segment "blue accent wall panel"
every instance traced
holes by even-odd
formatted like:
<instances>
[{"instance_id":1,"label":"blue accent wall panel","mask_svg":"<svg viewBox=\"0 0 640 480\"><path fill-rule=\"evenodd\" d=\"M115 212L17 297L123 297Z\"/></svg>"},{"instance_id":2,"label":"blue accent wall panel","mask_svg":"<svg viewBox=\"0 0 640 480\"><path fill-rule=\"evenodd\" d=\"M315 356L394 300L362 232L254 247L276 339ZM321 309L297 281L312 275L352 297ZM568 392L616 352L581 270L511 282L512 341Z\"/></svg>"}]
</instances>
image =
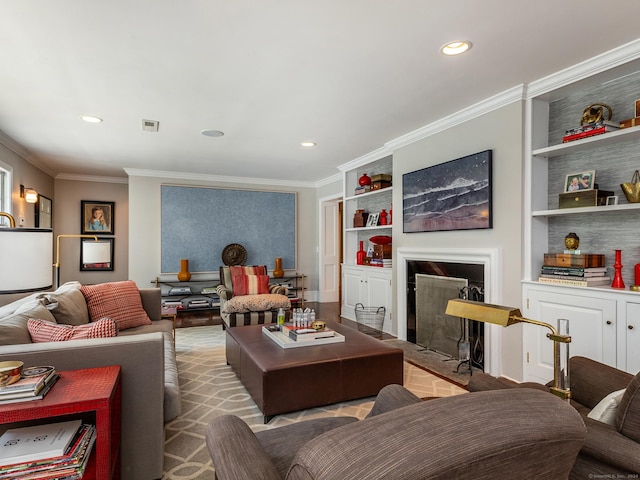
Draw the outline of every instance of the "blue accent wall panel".
<instances>
[{"instance_id":1,"label":"blue accent wall panel","mask_svg":"<svg viewBox=\"0 0 640 480\"><path fill-rule=\"evenodd\" d=\"M282 257L284 269L296 269L296 193L240 190L198 187L161 185L161 268L163 273L172 273L180 270L180 259L188 259L190 272L217 272L222 263L221 255L225 246L234 243L244 246L247 251L247 265L264 264L271 270L276 257Z\"/></svg>"}]
</instances>

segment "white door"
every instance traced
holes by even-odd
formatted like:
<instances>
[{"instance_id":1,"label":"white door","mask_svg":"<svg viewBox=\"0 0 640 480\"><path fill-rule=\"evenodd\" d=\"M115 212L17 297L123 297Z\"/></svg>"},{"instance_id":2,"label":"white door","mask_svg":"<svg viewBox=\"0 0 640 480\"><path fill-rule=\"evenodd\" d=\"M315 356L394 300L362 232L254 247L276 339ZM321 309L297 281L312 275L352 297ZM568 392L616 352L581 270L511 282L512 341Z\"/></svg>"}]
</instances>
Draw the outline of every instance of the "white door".
<instances>
[{"instance_id":1,"label":"white door","mask_svg":"<svg viewBox=\"0 0 640 480\"><path fill-rule=\"evenodd\" d=\"M638 372L640 372L640 303L627 303L627 319L625 327L626 335L626 350L627 354L626 363L626 371L635 375Z\"/></svg>"},{"instance_id":2,"label":"white door","mask_svg":"<svg viewBox=\"0 0 640 480\"><path fill-rule=\"evenodd\" d=\"M616 367L616 302L612 300L566 294L529 290L527 295L530 302L530 318L548 323L557 328L557 320L563 318L569 320L569 333L572 339L569 345L571 356L583 356ZM543 327L524 324L523 337L525 357L524 377L526 381L546 382L553 379L553 342L545 337L549 330Z\"/></svg>"},{"instance_id":3,"label":"white door","mask_svg":"<svg viewBox=\"0 0 640 480\"><path fill-rule=\"evenodd\" d=\"M319 302L337 302L339 299L339 253L340 245L339 238L341 230L341 226L339 223L339 208L338 210L339 199L321 202L320 256L319 291Z\"/></svg>"}]
</instances>

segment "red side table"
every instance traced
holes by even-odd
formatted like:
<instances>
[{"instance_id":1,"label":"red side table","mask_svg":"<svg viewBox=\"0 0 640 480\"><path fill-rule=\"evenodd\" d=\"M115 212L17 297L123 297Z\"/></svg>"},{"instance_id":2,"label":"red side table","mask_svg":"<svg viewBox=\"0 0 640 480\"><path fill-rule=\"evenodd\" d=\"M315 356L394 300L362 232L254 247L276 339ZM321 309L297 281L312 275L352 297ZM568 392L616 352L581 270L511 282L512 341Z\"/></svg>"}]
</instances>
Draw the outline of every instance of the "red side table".
<instances>
[{"instance_id":1,"label":"red side table","mask_svg":"<svg viewBox=\"0 0 640 480\"><path fill-rule=\"evenodd\" d=\"M115 480L120 478L120 459L121 397L120 366L103 367L59 372L60 378L43 399L0 405L0 432L12 427L8 423L25 422L30 425L63 421L54 417L64 416L70 418L89 418L83 421L95 421L96 431L96 442L83 479ZM42 422L37 420L48 420Z\"/></svg>"}]
</instances>

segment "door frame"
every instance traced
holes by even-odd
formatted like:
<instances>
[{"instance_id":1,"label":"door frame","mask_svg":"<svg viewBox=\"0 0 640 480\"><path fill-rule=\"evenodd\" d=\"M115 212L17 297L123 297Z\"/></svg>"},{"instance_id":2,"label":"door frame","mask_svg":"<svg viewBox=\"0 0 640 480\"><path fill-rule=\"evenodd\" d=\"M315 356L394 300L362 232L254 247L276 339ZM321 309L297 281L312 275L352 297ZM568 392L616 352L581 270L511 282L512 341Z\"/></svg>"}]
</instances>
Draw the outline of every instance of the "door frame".
<instances>
[{"instance_id":1,"label":"door frame","mask_svg":"<svg viewBox=\"0 0 640 480\"><path fill-rule=\"evenodd\" d=\"M342 248L343 227L342 210L340 206L343 200L343 194L339 193L329 196L320 198L318 203L319 213L318 217L319 221L318 236L318 273L319 277L318 290L318 302L326 301L324 292L321 287L325 284L324 279L323 256L321 252L325 251L325 242L326 238L324 230L325 221L324 204L336 204L338 211L338 224L336 228L336 236L330 240L334 242L335 249L338 253L337 268L334 280L338 290L338 297L336 301L340 301L341 293L341 266L343 253Z\"/></svg>"}]
</instances>

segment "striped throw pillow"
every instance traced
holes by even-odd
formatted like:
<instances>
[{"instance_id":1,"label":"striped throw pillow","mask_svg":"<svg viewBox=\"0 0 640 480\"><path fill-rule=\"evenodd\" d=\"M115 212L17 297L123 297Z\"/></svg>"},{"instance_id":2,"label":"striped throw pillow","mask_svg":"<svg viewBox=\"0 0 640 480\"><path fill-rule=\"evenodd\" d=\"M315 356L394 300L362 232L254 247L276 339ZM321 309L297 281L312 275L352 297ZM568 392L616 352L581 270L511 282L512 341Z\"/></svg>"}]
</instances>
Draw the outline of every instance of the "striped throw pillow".
<instances>
[{"instance_id":1,"label":"striped throw pillow","mask_svg":"<svg viewBox=\"0 0 640 480\"><path fill-rule=\"evenodd\" d=\"M233 292L234 296L241 295L269 294L269 275L232 275Z\"/></svg>"},{"instance_id":2,"label":"striped throw pillow","mask_svg":"<svg viewBox=\"0 0 640 480\"><path fill-rule=\"evenodd\" d=\"M31 338L34 343L43 342L54 342L78 339L104 338L115 337L118 333L116 322L110 318L103 318L95 322L77 326L62 324L57 324L43 320L37 319L29 319L27 325Z\"/></svg>"}]
</instances>

